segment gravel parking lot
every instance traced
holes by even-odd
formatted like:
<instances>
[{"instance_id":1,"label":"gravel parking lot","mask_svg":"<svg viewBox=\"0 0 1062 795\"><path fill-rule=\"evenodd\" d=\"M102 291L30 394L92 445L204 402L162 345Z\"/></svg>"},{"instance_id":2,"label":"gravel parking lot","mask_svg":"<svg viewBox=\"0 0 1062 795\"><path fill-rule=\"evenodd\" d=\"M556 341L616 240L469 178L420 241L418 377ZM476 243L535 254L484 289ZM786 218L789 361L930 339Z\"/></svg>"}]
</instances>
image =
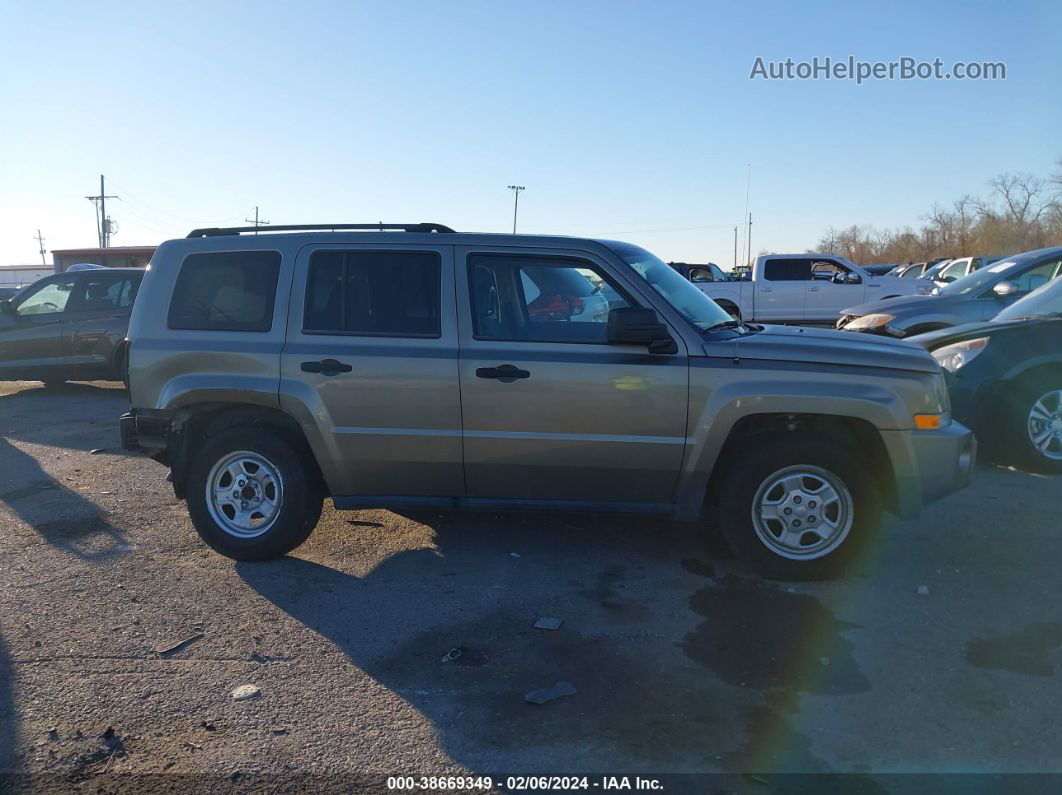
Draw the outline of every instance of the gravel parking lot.
<instances>
[{"instance_id":1,"label":"gravel parking lot","mask_svg":"<svg viewBox=\"0 0 1062 795\"><path fill-rule=\"evenodd\" d=\"M233 563L200 543L161 466L118 450L116 419L127 404L118 384L82 383L49 390L27 382L0 385L0 588L0 768L105 787L118 786L131 774L207 775L245 784L264 774L478 774L499 777L532 773L1023 772L1062 771L1055 729L1062 702L1054 677L1062 635L1062 579L1057 577L1062 490L1053 479L982 465L971 488L930 507L918 522L891 522L857 572L843 582L789 585L765 582L708 545L698 528L582 515L472 515L326 510L315 534L294 556L264 564ZM575 684L577 694L540 706L525 703L524 693L562 680ZM238 702L229 694L242 684L258 687L258 696ZM544 615L564 620L555 632L532 627Z\"/></svg>"}]
</instances>

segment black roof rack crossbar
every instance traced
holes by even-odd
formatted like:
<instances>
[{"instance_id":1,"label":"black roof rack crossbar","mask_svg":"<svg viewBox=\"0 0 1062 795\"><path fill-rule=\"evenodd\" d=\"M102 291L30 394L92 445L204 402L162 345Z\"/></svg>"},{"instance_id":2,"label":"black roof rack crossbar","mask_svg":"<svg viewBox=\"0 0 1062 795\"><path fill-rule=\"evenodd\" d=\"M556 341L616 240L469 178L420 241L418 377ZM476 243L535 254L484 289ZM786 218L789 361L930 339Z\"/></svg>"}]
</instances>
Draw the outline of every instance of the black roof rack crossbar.
<instances>
[{"instance_id":1,"label":"black roof rack crossbar","mask_svg":"<svg viewBox=\"0 0 1062 795\"><path fill-rule=\"evenodd\" d=\"M290 231L331 231L352 230L375 231L403 231L413 233L455 233L450 227L435 223L399 224L385 224L381 222L374 224L324 224L278 225L242 227L198 228L191 231L186 237L191 238L237 235L244 233L264 233Z\"/></svg>"}]
</instances>

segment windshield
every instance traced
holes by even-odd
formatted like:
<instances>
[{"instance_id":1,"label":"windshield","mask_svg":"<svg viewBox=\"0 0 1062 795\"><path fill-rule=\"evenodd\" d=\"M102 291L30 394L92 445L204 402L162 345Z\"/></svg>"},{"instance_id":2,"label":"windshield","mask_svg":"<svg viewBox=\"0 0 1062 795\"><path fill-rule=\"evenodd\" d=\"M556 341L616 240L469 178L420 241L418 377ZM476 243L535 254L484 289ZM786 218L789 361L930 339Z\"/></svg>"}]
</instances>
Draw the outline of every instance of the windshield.
<instances>
[{"instance_id":1,"label":"windshield","mask_svg":"<svg viewBox=\"0 0 1062 795\"><path fill-rule=\"evenodd\" d=\"M636 273L650 285L687 319L702 331L730 320L730 316L709 297L660 259L642 248L629 244L611 241L604 244L631 266Z\"/></svg>"},{"instance_id":2,"label":"windshield","mask_svg":"<svg viewBox=\"0 0 1062 795\"><path fill-rule=\"evenodd\" d=\"M1026 317L1037 317L1062 314L1062 279L1054 279L1000 312L992 320L997 321L1003 321Z\"/></svg>"}]
</instances>

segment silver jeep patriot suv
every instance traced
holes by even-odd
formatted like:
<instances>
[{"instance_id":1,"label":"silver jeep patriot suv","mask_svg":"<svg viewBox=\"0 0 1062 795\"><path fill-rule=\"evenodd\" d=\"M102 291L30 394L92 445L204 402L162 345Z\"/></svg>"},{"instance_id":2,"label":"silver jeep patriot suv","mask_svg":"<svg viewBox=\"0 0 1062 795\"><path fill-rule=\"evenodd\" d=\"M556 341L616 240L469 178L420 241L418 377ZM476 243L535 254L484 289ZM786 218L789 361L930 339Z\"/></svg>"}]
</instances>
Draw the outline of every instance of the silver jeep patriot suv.
<instances>
[{"instance_id":1,"label":"silver jeep patriot suv","mask_svg":"<svg viewBox=\"0 0 1062 795\"><path fill-rule=\"evenodd\" d=\"M219 553L246 561L281 556L304 541L317 523L326 496L341 510L366 507L577 510L655 515L717 527L737 554L770 578L829 577L871 538L885 510L912 519L923 504L966 486L974 464L975 442L967 428L951 420L943 373L928 353L903 341L806 328L761 326L735 320L660 259L639 247L621 242L561 237L458 233L436 224L366 225L281 226L255 236L252 229L201 229L157 248L131 317L129 361L130 412L121 418L123 444L169 466L171 482L203 540Z\"/></svg>"}]
</instances>

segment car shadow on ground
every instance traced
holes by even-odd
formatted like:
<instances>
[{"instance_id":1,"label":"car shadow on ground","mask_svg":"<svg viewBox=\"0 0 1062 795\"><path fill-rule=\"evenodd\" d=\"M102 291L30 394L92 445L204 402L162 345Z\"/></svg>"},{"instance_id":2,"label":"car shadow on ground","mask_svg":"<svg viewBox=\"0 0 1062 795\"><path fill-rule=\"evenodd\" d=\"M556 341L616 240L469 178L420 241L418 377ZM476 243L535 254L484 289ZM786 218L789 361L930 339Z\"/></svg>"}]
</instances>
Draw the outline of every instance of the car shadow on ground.
<instances>
[{"instance_id":1,"label":"car shadow on ground","mask_svg":"<svg viewBox=\"0 0 1062 795\"><path fill-rule=\"evenodd\" d=\"M788 722L800 692L842 696L870 689L843 634L850 626L836 619L816 598L730 570L729 562L704 555L703 532L697 527L560 516L525 521L499 535L497 517L467 515L435 524L435 548L400 552L361 577L292 556L268 563L236 563L238 575L268 601L339 648L354 665L397 694L431 721L447 754L470 770L489 775L500 760L549 759L552 769L600 772L793 770L808 773L828 773L829 766L810 752L810 742ZM524 694L560 681L572 682L579 692L545 705L527 704ZM532 626L541 615L565 620L559 631L545 631ZM825 672L817 660L828 653L834 662ZM404 595L398 583L417 584Z\"/></svg>"},{"instance_id":2,"label":"car shadow on ground","mask_svg":"<svg viewBox=\"0 0 1062 795\"><path fill-rule=\"evenodd\" d=\"M14 671L4 638L0 634L0 791L4 790L4 776L13 772L16 762L17 751L18 719L13 688Z\"/></svg>"},{"instance_id":3,"label":"car shadow on ground","mask_svg":"<svg viewBox=\"0 0 1062 795\"><path fill-rule=\"evenodd\" d=\"M31 389L0 395L0 504L35 530L44 541L84 560L100 560L119 554L128 548L124 534L107 519L103 511L92 501L66 486L43 468L38 455L32 455L11 442L45 446L56 449L86 452L99 448L116 453L116 419L125 404L124 392L90 383L71 383L56 387ZM101 400L114 407L115 415L113 424L107 418L87 419L99 414ZM62 422L70 416L77 417L77 422Z\"/></svg>"}]
</instances>

